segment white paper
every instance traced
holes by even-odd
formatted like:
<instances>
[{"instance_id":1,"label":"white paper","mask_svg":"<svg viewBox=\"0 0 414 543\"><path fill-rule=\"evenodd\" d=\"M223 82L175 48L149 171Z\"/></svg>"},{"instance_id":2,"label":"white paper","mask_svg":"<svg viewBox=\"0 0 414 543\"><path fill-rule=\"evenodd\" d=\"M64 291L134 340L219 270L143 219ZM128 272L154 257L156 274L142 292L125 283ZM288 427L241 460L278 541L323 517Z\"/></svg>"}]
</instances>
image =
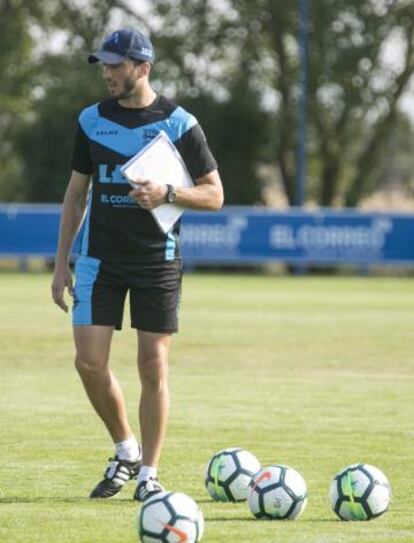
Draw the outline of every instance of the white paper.
<instances>
[{"instance_id":1,"label":"white paper","mask_svg":"<svg viewBox=\"0 0 414 543\"><path fill-rule=\"evenodd\" d=\"M146 179L158 184L168 184L178 187L190 187L194 185L191 177L180 154L166 133L162 130L151 142L121 167L121 172L128 180L131 185L136 189L140 185L134 183L134 179ZM182 214L185 209L175 204L165 203L151 210L151 212L162 231L166 233L171 229Z\"/></svg>"}]
</instances>

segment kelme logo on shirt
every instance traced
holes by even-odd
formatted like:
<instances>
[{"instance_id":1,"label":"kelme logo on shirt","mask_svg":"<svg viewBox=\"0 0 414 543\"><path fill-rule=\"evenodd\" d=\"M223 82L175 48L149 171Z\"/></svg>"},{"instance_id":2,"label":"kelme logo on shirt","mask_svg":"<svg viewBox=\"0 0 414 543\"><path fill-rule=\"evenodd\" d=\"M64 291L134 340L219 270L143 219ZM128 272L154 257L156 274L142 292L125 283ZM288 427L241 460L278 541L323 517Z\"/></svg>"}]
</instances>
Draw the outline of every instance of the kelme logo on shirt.
<instances>
[{"instance_id":1,"label":"kelme logo on shirt","mask_svg":"<svg viewBox=\"0 0 414 543\"><path fill-rule=\"evenodd\" d=\"M118 135L118 130L97 130L96 132L96 136L114 136Z\"/></svg>"}]
</instances>

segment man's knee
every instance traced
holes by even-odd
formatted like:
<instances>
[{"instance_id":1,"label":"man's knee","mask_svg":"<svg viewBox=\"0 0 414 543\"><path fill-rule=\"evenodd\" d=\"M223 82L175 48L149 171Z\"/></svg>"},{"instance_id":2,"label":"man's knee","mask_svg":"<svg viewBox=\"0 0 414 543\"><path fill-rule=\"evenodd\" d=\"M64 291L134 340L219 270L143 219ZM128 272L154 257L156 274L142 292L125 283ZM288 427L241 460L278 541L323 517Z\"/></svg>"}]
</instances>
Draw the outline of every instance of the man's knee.
<instances>
[{"instance_id":1,"label":"man's knee","mask_svg":"<svg viewBox=\"0 0 414 543\"><path fill-rule=\"evenodd\" d=\"M93 380L100 378L106 374L107 370L107 366L106 361L95 358L77 353L75 360L75 367L82 379Z\"/></svg>"},{"instance_id":2,"label":"man's knee","mask_svg":"<svg viewBox=\"0 0 414 543\"><path fill-rule=\"evenodd\" d=\"M145 387L157 389L167 383L168 377L168 361L162 357L158 356L141 356L139 360L139 368L142 385Z\"/></svg>"},{"instance_id":3,"label":"man's knee","mask_svg":"<svg viewBox=\"0 0 414 543\"><path fill-rule=\"evenodd\" d=\"M95 326L74 326L74 336L76 349L75 366L83 380L90 378L92 379L108 373L108 365L110 349L113 331L113 327Z\"/></svg>"}]
</instances>

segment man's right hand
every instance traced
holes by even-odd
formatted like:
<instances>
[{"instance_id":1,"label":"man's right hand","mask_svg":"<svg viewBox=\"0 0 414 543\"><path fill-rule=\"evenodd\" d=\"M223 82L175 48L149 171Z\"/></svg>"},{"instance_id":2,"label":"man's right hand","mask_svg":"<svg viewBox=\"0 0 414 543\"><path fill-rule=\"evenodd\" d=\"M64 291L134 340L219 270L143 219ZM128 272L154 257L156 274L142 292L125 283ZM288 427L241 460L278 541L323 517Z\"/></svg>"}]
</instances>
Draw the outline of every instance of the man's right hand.
<instances>
[{"instance_id":1,"label":"man's right hand","mask_svg":"<svg viewBox=\"0 0 414 543\"><path fill-rule=\"evenodd\" d=\"M61 269L56 267L55 270L51 287L53 301L66 313L68 312L68 307L64 300L64 291L66 287L69 293L73 298L73 288L72 275L70 270L68 266Z\"/></svg>"}]
</instances>

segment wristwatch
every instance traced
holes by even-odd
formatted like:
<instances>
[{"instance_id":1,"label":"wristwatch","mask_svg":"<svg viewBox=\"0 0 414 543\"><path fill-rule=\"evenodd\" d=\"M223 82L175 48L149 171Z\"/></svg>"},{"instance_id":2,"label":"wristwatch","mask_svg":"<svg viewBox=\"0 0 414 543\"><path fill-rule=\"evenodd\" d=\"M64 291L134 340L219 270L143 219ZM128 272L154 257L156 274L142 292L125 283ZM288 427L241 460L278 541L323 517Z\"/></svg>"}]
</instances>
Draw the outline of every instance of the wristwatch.
<instances>
[{"instance_id":1,"label":"wristwatch","mask_svg":"<svg viewBox=\"0 0 414 543\"><path fill-rule=\"evenodd\" d=\"M166 200L167 203L174 203L176 199L176 193L175 189L173 185L167 184L166 187L167 187Z\"/></svg>"}]
</instances>

